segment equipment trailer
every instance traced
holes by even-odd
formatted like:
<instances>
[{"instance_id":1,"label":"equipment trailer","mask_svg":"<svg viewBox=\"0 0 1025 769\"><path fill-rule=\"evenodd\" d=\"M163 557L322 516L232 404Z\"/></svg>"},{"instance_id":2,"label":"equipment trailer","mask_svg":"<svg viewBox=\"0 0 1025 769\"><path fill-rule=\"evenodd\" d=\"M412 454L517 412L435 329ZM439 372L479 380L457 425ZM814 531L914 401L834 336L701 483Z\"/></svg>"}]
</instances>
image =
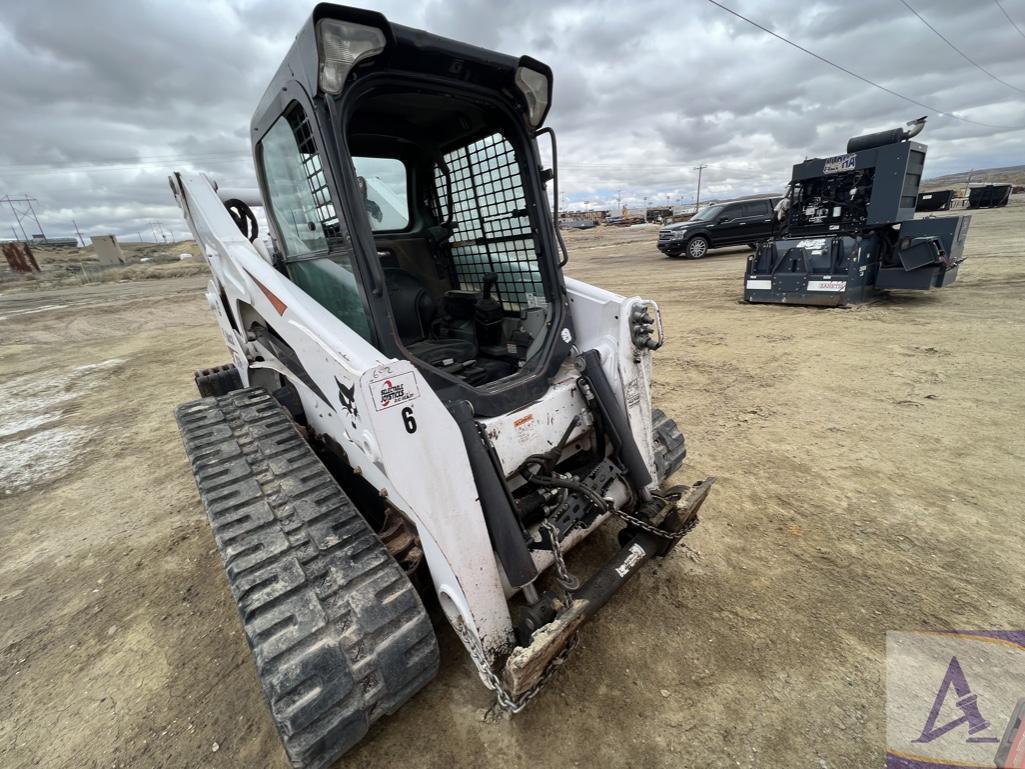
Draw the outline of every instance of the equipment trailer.
<instances>
[{"instance_id":1,"label":"equipment trailer","mask_svg":"<svg viewBox=\"0 0 1025 769\"><path fill-rule=\"evenodd\" d=\"M170 186L212 270L207 294L233 362L195 373L201 399L178 407L176 417L276 725L294 766L322 768L359 741L378 717L396 710L430 680L438 666L438 645L421 597L434 594L489 688L510 712L523 708L566 657L580 627L651 557L665 557L694 525L713 480L663 489L686 455L684 439L674 422L650 403L651 355L663 342L659 310L651 300L623 297L562 275L565 253L548 202L547 183L558 201L555 135L542 125L551 103L552 72L531 57L514 58L390 23L380 13L318 4L261 100L250 125L259 190L222 190L205 175L173 174ZM610 519L621 519L620 549L584 581L573 574L564 554ZM273 247L259 239L255 206L264 206ZM552 167L543 169L537 139L546 134L551 142Z\"/></svg>"},{"instance_id":2,"label":"equipment trailer","mask_svg":"<svg viewBox=\"0 0 1025 769\"><path fill-rule=\"evenodd\" d=\"M811 159L793 166L792 180L783 199L776 208L779 232L775 239L761 243L747 262L743 295L746 302L841 306L869 301L885 289L925 290L947 286L956 279L971 216L932 217L916 220L914 216L927 146L910 140L924 128L924 117L899 128L849 139L846 155Z\"/></svg>"}]
</instances>

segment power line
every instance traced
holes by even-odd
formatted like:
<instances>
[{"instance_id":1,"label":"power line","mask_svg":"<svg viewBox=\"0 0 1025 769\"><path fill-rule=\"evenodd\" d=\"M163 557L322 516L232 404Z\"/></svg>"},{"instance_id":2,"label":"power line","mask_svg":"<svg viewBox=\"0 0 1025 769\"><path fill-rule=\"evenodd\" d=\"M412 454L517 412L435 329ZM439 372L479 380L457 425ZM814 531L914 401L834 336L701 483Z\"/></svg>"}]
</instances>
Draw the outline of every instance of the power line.
<instances>
[{"instance_id":1,"label":"power line","mask_svg":"<svg viewBox=\"0 0 1025 769\"><path fill-rule=\"evenodd\" d=\"M631 162L609 163L590 163L564 162L560 161L559 167L586 169L590 168L603 169L631 169L635 168L654 169L679 170L689 161L654 163L637 163ZM733 170L717 162L709 165L714 168L725 168L726 172L752 177L770 175L753 169ZM692 170L697 170L695 166Z\"/></svg>"},{"instance_id":2,"label":"power line","mask_svg":"<svg viewBox=\"0 0 1025 769\"><path fill-rule=\"evenodd\" d=\"M1003 14L1018 33L1020 35L1025 39L1025 33L1015 22L1003 7L999 0L994 0L994 1Z\"/></svg>"},{"instance_id":3,"label":"power line","mask_svg":"<svg viewBox=\"0 0 1025 769\"><path fill-rule=\"evenodd\" d=\"M153 162L169 162L241 157L249 157L251 152L227 152L205 153L190 155L172 154L130 157L95 162L86 166L75 166L76 160L63 164L43 161L35 163L21 163L0 165L0 172L25 168L56 169L61 169L81 167L87 168L106 167L110 165L126 165L136 166Z\"/></svg>"},{"instance_id":4,"label":"power line","mask_svg":"<svg viewBox=\"0 0 1025 769\"><path fill-rule=\"evenodd\" d=\"M1020 88L1002 79L985 68L969 56L954 44L933 26L905 0L899 1L926 26L931 30L952 49L960 55L967 61L994 80L1012 89L1021 93L1025 93L1025 89Z\"/></svg>"},{"instance_id":5,"label":"power line","mask_svg":"<svg viewBox=\"0 0 1025 769\"><path fill-rule=\"evenodd\" d=\"M38 202L37 199L30 197L26 194L19 198L15 198L8 195L3 196L0 201L8 204L25 239L29 240L24 228L24 220L30 217L34 220L39 233L45 238L45 233L32 204ZM26 204L28 209L17 209L13 203Z\"/></svg>"},{"instance_id":6,"label":"power line","mask_svg":"<svg viewBox=\"0 0 1025 769\"><path fill-rule=\"evenodd\" d=\"M195 160L190 160L185 158L173 159L160 163L152 161L139 163L132 165L114 166L98 165L84 166L48 167L36 169L22 169L10 171L0 170L0 176L7 177L30 175L41 175L57 173L63 174L80 172L88 174L97 173L128 171L149 167L167 166L179 162L197 163L205 165L216 164L226 162L236 162L246 157L251 157L248 152L238 157L226 156Z\"/></svg>"},{"instance_id":7,"label":"power line","mask_svg":"<svg viewBox=\"0 0 1025 769\"><path fill-rule=\"evenodd\" d=\"M1003 130L1022 130L1025 126L1006 126L990 124L962 117L954 113L941 110L900 93L869 79L838 64L786 38L724 5L714 0L706 1L793 47L836 69L880 90L884 91L903 100L937 114L978 126Z\"/></svg>"}]
</instances>

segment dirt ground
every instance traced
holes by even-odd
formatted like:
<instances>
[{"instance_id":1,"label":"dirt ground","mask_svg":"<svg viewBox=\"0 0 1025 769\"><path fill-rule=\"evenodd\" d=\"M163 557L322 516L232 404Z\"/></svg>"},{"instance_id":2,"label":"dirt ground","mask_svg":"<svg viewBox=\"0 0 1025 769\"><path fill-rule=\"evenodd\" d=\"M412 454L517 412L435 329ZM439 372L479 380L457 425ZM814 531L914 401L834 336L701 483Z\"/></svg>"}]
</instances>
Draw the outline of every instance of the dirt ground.
<instances>
[{"instance_id":1,"label":"dirt ground","mask_svg":"<svg viewBox=\"0 0 1025 769\"><path fill-rule=\"evenodd\" d=\"M654 297L662 306L669 342L655 357L656 401L684 426L691 452L680 481L717 473L720 479L687 550L641 572L586 629L573 659L526 712L507 722L481 720L490 700L452 632L441 628L442 668L437 680L339 764L354 767L869 767L883 764L886 630L1021 627L1025 548L1022 500L1025 454L1025 205L975 213L959 282L938 293L897 296L850 311L739 304L745 250L715 252L700 262L666 260L654 249L654 229L572 232L570 274L624 293ZM172 406L195 396L190 372L228 357L202 297L202 277L0 295L0 766L7 768L286 767L172 418ZM575 554L571 562L594 561L613 546L609 530Z\"/></svg>"}]
</instances>

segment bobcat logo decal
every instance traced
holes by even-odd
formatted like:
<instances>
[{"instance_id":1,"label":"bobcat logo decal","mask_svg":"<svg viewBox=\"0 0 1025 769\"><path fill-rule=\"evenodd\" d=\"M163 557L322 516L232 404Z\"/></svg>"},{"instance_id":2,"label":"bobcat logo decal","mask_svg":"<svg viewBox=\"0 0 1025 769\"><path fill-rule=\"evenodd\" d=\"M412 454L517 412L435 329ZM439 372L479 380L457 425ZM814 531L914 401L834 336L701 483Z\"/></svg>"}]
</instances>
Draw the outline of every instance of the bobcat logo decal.
<instances>
[{"instance_id":1,"label":"bobcat logo decal","mask_svg":"<svg viewBox=\"0 0 1025 769\"><path fill-rule=\"evenodd\" d=\"M335 379L339 389L339 399L341 407L354 419L358 418L358 410L355 402L354 395L355 383L347 387L336 377Z\"/></svg>"}]
</instances>

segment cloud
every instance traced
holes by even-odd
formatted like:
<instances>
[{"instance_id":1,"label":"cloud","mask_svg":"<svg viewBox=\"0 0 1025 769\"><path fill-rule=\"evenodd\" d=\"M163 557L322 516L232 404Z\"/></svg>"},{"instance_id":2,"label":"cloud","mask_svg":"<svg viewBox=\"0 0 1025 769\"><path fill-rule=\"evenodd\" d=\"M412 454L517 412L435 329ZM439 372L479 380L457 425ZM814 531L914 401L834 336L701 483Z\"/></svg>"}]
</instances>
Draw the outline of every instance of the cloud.
<instances>
[{"instance_id":1,"label":"cloud","mask_svg":"<svg viewBox=\"0 0 1025 769\"><path fill-rule=\"evenodd\" d=\"M641 0L627 5L609 0L425 0L419 3L388 0L372 5L395 22L513 54L529 54L549 63L555 71L555 102L548 121L559 131L562 204L596 206L693 197L697 164L707 163L702 182L710 194L721 196L780 190L795 161L842 151L849 136L892 127L927 112L825 65L702 0L675 3ZM203 170L236 187L254 184L247 125L253 109L313 3L272 0L139 0L135 2L51 0L46 3L4 3L0 9L0 67L6 75L0 96L0 194L32 194L47 234L71 234L73 217L85 233L148 234L153 220L182 237L186 230L165 180L171 169ZM1025 126L1025 97L969 64L901 5L890 0L851 3L840 0L726 0L726 4L785 36L882 85L935 108L995 126ZM989 71L1024 90L1022 41L994 4L913 0L916 10ZM1023 163L1024 131L979 127L933 113L922 139L928 144L927 177L969 168ZM0 210L0 233L8 232L11 217Z\"/></svg>"}]
</instances>

